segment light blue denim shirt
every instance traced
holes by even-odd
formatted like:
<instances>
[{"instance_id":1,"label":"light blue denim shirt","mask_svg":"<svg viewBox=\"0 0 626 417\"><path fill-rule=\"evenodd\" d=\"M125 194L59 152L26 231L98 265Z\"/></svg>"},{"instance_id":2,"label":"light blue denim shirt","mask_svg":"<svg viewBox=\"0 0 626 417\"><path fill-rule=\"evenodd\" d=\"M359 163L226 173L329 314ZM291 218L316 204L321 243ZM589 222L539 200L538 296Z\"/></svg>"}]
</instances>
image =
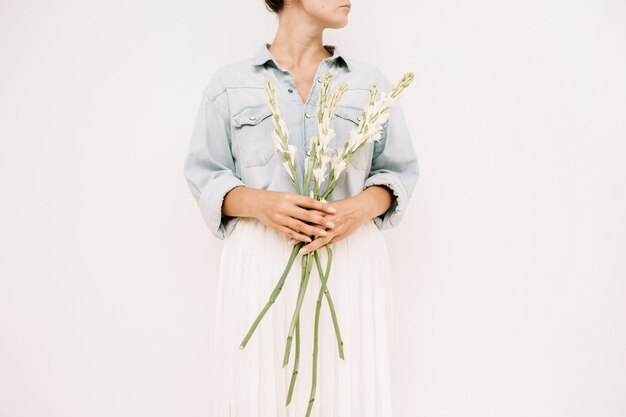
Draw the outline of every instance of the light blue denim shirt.
<instances>
[{"instance_id":1,"label":"light blue denim shirt","mask_svg":"<svg viewBox=\"0 0 626 417\"><path fill-rule=\"evenodd\" d=\"M316 103L324 75L329 72L333 74L331 92L343 81L349 86L339 101L333 122L336 136L329 146L340 148L347 139L350 128L358 125L372 83L377 83L379 94L391 90L392 84L375 65L341 55L336 45L323 45L332 55L319 64L307 101L303 102L294 79L287 69L279 64L268 48L270 44L264 42L252 57L223 65L216 70L203 91L195 124L184 163L184 175L189 187L212 234L219 239L224 239L231 234L240 217L225 216L222 212L222 203L227 192L238 186L279 191L295 191L287 173L282 166L283 155L275 150L271 134L274 127L264 88L265 77L271 77L274 83L280 112L289 129L289 143L298 147L295 158L299 182L302 186L304 175L304 156L310 145L311 137L317 134ZM359 150L340 178L334 192L327 198L329 202L355 195L372 185L383 185L391 189L394 197L388 211L371 219L379 229L387 229L399 225L418 178L418 163L411 136L406 123L401 98L392 106L389 118L384 124L380 141L367 144ZM410 94L413 90L410 85L404 94ZM326 189L327 179L319 189Z\"/></svg>"}]
</instances>

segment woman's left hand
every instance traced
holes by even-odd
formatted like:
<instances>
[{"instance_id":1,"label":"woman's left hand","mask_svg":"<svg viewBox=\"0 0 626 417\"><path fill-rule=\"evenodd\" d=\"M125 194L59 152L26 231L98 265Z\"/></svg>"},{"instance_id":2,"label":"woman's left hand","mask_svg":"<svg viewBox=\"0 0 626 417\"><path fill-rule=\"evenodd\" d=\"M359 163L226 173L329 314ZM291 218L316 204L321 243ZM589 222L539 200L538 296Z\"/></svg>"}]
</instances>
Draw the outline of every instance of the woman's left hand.
<instances>
[{"instance_id":1,"label":"woman's left hand","mask_svg":"<svg viewBox=\"0 0 626 417\"><path fill-rule=\"evenodd\" d=\"M300 249L300 254L305 254L316 250L330 242L335 243L347 237L362 224L369 220L366 209L363 205L363 200L354 196L329 202L331 206L336 208L336 213L332 214L315 211L326 219L334 223L334 227L328 228L326 236L318 236L311 242L307 244ZM297 242L292 239L288 243L292 245Z\"/></svg>"}]
</instances>

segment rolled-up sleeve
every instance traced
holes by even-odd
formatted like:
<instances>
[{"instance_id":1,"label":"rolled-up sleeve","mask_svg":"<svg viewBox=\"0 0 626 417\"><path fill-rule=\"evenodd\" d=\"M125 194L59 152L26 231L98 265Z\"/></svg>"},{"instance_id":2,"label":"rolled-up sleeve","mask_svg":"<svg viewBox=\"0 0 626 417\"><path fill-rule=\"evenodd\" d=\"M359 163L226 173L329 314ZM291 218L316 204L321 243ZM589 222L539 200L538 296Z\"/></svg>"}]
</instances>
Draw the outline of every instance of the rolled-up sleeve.
<instances>
[{"instance_id":1,"label":"rolled-up sleeve","mask_svg":"<svg viewBox=\"0 0 626 417\"><path fill-rule=\"evenodd\" d=\"M222 211L223 200L228 192L238 186L245 186L240 177L235 174L235 167L231 147L230 128L223 110L219 110L214 97L209 94L209 86L203 92L192 135L184 163L184 176L193 195L200 209L201 214L205 222L214 236L219 239L225 239L232 231L239 218L224 215Z\"/></svg>"},{"instance_id":2,"label":"rolled-up sleeve","mask_svg":"<svg viewBox=\"0 0 626 417\"><path fill-rule=\"evenodd\" d=\"M390 206L382 215L372 218L378 229L388 229L396 226L401 222L408 203L412 195L419 176L419 170L418 161L409 130L405 119L401 96L391 108L388 120L384 123L380 141L375 143L370 172L364 183L363 189L376 185L383 185L389 188L393 193L393 198ZM387 78L383 77L382 82L385 92L389 91L392 86Z\"/></svg>"}]
</instances>

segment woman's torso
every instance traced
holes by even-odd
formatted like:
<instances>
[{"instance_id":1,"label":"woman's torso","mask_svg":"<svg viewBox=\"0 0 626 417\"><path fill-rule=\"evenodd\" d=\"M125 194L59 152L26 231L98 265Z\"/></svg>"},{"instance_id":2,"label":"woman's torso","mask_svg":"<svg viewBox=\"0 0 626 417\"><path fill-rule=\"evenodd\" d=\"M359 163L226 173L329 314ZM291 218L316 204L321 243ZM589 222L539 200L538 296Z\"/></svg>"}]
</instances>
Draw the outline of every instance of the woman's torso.
<instances>
[{"instance_id":1,"label":"woman's torso","mask_svg":"<svg viewBox=\"0 0 626 417\"><path fill-rule=\"evenodd\" d=\"M275 87L279 110L289 130L289 143L298 147L295 158L300 185L303 180L305 151L309 150L311 137L317 134L317 101L323 78L327 72L332 73L331 93L342 81L349 87L338 103L333 123L336 134L330 148L341 148L348 137L349 130L359 124L364 105L368 98L371 85L377 83L379 91L386 91L389 85L387 80L374 65L342 56L334 45L324 45L333 55L320 62L309 93L304 103L292 74L278 63L267 48L269 44L263 43L253 57L222 66L215 73L206 89L207 96L214 100L219 110L227 121L230 132L231 150L235 165L235 172L248 187L281 191L294 191L287 172L282 168L283 156L275 150L271 133L274 126L264 87L266 78L271 77ZM363 190L363 184L370 171L372 156L379 144L375 142L366 145L358 152L340 179L334 191L326 200L331 201L355 195ZM320 189L327 187L325 182Z\"/></svg>"}]
</instances>

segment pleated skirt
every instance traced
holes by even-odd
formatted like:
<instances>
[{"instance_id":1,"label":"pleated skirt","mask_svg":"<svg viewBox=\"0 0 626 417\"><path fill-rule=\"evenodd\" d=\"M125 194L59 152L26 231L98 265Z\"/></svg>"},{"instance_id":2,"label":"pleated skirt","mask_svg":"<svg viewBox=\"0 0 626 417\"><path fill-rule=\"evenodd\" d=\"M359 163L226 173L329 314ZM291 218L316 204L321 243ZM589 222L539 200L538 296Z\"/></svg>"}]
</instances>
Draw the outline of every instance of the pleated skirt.
<instances>
[{"instance_id":1,"label":"pleated skirt","mask_svg":"<svg viewBox=\"0 0 626 417\"><path fill-rule=\"evenodd\" d=\"M268 301L286 266L293 248L288 244L289 238L253 218L240 218L233 231L224 242L220 258L214 331L214 385L216 389L213 417L304 417L311 397L313 364L315 311L321 283L316 264L313 265L300 312L300 348L298 372L290 404L286 404L295 358L296 344L294 331L288 365L282 367L287 338L299 291L303 256L298 254L280 292L243 349L240 345L251 326ZM364 223L344 239L330 244L334 251L327 285L334 307L343 342L344 359L340 358L328 300L323 296L319 318L318 339L317 378L311 417L392 417L390 374L390 342L393 335L391 272L386 244L380 229L371 220ZM328 258L326 248L317 250L324 271Z\"/></svg>"}]
</instances>

